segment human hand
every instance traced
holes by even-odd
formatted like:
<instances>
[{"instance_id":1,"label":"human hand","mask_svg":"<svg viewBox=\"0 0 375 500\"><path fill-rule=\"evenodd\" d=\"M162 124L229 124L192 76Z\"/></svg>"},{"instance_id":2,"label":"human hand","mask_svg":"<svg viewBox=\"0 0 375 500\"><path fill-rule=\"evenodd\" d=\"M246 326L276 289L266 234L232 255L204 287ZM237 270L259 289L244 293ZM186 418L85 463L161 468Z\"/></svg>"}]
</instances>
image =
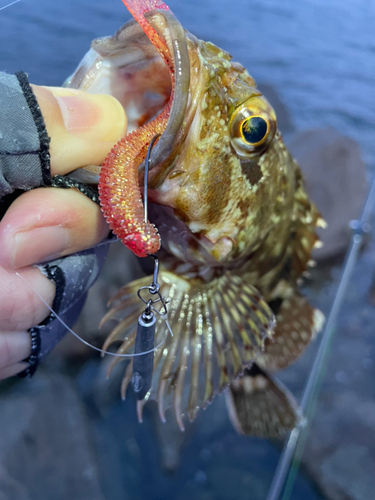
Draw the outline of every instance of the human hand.
<instances>
[{"instance_id":1,"label":"human hand","mask_svg":"<svg viewBox=\"0 0 375 500\"><path fill-rule=\"evenodd\" d=\"M11 204L0 224L0 380L12 376L24 370L28 366L21 361L29 356L31 348L30 335L26 330L39 323L50 314L49 310L29 287L17 276L16 271L52 306L56 286L33 265L89 248L100 242L108 233L108 227L98 206L75 189L37 188L22 194ZM42 112L50 139L51 175L63 175L88 164L101 165L111 148L126 131L127 120L120 103L110 96L92 96L78 90L32 86Z\"/></svg>"}]
</instances>

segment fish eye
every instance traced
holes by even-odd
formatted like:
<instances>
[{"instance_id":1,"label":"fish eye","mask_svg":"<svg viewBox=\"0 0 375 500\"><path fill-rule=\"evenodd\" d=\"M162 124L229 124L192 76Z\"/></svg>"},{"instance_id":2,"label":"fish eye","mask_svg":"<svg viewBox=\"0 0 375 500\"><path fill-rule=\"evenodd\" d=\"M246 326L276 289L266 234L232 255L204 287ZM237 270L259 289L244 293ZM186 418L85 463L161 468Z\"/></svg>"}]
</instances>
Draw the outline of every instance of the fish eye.
<instances>
[{"instance_id":1,"label":"fish eye","mask_svg":"<svg viewBox=\"0 0 375 500\"><path fill-rule=\"evenodd\" d=\"M231 136L231 142L238 155L246 157L252 157L258 155L263 152L272 140L276 132L276 116L273 109L263 96L256 96L249 99L236 108L232 114L229 125Z\"/></svg>"},{"instance_id":2,"label":"fish eye","mask_svg":"<svg viewBox=\"0 0 375 500\"><path fill-rule=\"evenodd\" d=\"M245 119L241 124L241 130L240 128L242 139L246 142L254 146L262 143L266 139L269 126L267 122L263 117L259 116L253 116Z\"/></svg>"}]
</instances>

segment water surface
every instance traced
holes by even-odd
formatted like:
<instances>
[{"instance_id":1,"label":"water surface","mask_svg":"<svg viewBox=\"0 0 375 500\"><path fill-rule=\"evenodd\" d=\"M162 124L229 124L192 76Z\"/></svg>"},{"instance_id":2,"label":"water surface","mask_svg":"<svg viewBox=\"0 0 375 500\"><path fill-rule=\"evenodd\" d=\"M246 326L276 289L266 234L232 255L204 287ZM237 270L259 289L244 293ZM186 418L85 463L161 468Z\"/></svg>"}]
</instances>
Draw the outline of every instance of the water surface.
<instances>
[{"instance_id":1,"label":"water surface","mask_svg":"<svg viewBox=\"0 0 375 500\"><path fill-rule=\"evenodd\" d=\"M291 112L295 123L299 129L332 126L360 142L366 162L375 166L375 98L375 39L374 35L375 17L375 0L283 0L234 0L230 1L216 0L170 0L168 4L185 27L200 38L210 40L229 52L246 67L256 80L273 84ZM21 2L0 12L1 36L0 68L12 72L22 69L28 72L32 82L47 85L60 85L73 70L95 37L111 34L130 17L121 0L66 0L58 2L47 0L21 0Z\"/></svg>"}]
</instances>

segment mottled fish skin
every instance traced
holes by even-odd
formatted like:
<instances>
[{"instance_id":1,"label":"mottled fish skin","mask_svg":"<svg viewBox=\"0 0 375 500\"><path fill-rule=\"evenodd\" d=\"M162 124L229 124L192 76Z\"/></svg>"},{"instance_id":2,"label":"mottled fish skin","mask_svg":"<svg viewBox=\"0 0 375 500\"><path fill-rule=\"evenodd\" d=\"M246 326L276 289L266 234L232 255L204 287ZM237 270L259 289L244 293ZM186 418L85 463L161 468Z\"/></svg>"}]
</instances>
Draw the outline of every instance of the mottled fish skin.
<instances>
[{"instance_id":1,"label":"mottled fish skin","mask_svg":"<svg viewBox=\"0 0 375 500\"><path fill-rule=\"evenodd\" d=\"M243 376L232 382L226 394L226 401L229 417L236 430L242 434L256 436L260 438L281 438L289 431L301 423L303 418L294 397L284 386L254 364L250 369L245 369Z\"/></svg>"},{"instance_id":2,"label":"mottled fish skin","mask_svg":"<svg viewBox=\"0 0 375 500\"><path fill-rule=\"evenodd\" d=\"M174 336L170 337L164 322L160 318L156 325L155 344L165 343L155 351L152 387L145 399L136 403L139 420L145 403L149 398L158 400L160 418L165 421L167 408L172 407L179 426L184 429L184 415L193 421L199 408L206 406L218 392L228 388L231 419L241 432L262 435L278 435L297 424L300 418L293 398L265 372L286 367L300 355L321 326L321 315L296 293L297 283L309 264L312 249L317 245L316 226L324 224L317 209L308 199L299 167L289 153L277 128L274 110L256 87L255 82L241 65L233 61L230 55L209 42L204 42L185 32L190 64L190 84L184 119L175 137L168 157L151 170L149 178L150 219L158 229L162 241L160 279L162 294L170 299L169 320ZM90 91L112 93L121 101L128 114L132 129L136 129L163 109L171 88L169 76L156 52L134 23L129 23L113 37L93 43L92 50L67 84ZM137 318L143 308L136 295L138 288L152 283L149 276L124 286L112 301L112 308L102 321L121 315L121 319L102 347L106 350L115 340L124 339L118 353L130 353L134 347ZM121 389L124 398L131 378L132 361L127 366ZM253 126L252 117L259 117L264 136ZM159 96L152 107L148 96L150 92ZM246 140L253 135L262 137L260 141L251 143ZM170 46L171 41L165 27L162 35ZM116 357L110 364L108 373L121 359Z\"/></svg>"},{"instance_id":3,"label":"mottled fish skin","mask_svg":"<svg viewBox=\"0 0 375 500\"><path fill-rule=\"evenodd\" d=\"M324 316L319 310L312 308L307 299L290 288L289 289L290 296L283 299L276 315L276 325L272 339L266 339L263 352L257 359L258 366L265 370L274 372L288 367L299 357L321 329L324 321Z\"/></svg>"},{"instance_id":4,"label":"mottled fish skin","mask_svg":"<svg viewBox=\"0 0 375 500\"><path fill-rule=\"evenodd\" d=\"M248 101L250 107L262 107L269 117L270 122L277 122L273 109L257 89L254 81L242 66L231 62L231 56L209 43L202 42L187 33L187 42L191 66L191 96L185 120L186 131L176 145L176 155L171 158L169 164L155 170L149 185L149 198L156 203L172 207L175 215L186 224L188 229L196 236L199 248L188 248L176 239L172 244L161 234L165 248L177 258L193 263L203 260L199 254L202 246L210 255L213 261L210 266L240 267L249 256L259 248L272 230L283 243L290 232L295 186L295 176L293 160L284 145L280 133L276 134L264 153L247 158L239 156L231 145L232 138L229 123L232 116L244 101ZM169 169L169 176L159 186L159 179L165 169ZM280 246L277 253L281 255L285 249Z\"/></svg>"},{"instance_id":5,"label":"mottled fish skin","mask_svg":"<svg viewBox=\"0 0 375 500\"><path fill-rule=\"evenodd\" d=\"M247 435L255 435L259 437L276 438L282 437L303 421L303 417L293 396L283 385L272 377L267 371L273 372L287 367L291 364L300 356L322 327L324 316L320 311L311 307L306 298L302 297L284 281L280 281L278 285L278 298L271 303L276 313L276 325L272 341L266 339L262 353L256 358L256 362L237 379L231 383L226 394L228 413L234 426L239 433Z\"/></svg>"}]
</instances>

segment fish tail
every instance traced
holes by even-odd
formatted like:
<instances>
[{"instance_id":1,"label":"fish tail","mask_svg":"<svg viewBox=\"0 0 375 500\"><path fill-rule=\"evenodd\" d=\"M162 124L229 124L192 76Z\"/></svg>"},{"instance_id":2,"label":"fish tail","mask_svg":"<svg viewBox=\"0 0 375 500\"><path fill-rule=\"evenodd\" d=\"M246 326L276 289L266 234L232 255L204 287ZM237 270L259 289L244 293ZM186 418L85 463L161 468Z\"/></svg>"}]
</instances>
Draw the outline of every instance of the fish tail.
<instances>
[{"instance_id":1,"label":"fish tail","mask_svg":"<svg viewBox=\"0 0 375 500\"><path fill-rule=\"evenodd\" d=\"M239 378L231 383L226 393L226 402L230 419L236 430L241 434L257 436L262 438L281 437L298 425L302 421L302 416L295 399L292 395L282 384L260 369L255 362L249 369L245 369L244 374Z\"/></svg>"}]
</instances>

